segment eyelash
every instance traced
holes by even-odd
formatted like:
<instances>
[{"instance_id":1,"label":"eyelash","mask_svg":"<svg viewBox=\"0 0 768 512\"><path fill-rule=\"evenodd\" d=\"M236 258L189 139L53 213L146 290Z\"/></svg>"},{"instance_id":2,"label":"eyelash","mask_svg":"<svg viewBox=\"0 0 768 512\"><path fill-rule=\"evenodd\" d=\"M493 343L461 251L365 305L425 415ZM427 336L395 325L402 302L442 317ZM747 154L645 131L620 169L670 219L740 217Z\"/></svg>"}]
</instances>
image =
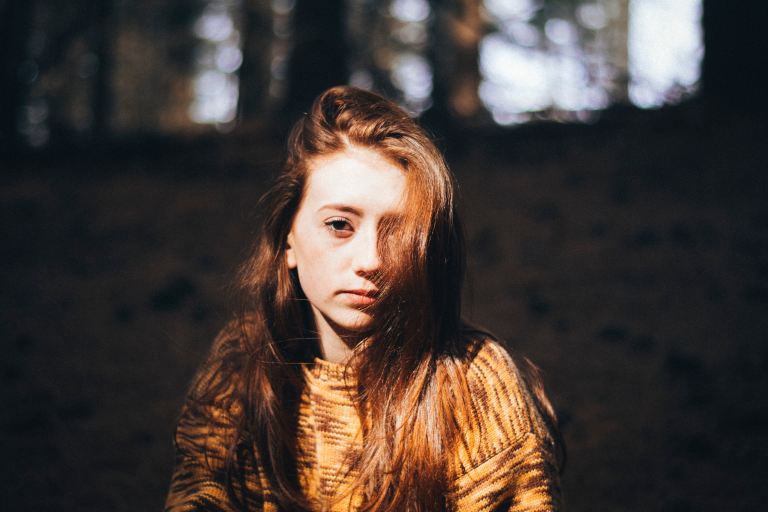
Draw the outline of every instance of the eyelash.
<instances>
[{"instance_id":1,"label":"eyelash","mask_svg":"<svg viewBox=\"0 0 768 512\"><path fill-rule=\"evenodd\" d=\"M327 219L324 223L329 232L336 236L341 237L345 237L352 233L351 224L347 219L339 217ZM345 228L340 228L333 226L337 224L343 224Z\"/></svg>"}]
</instances>

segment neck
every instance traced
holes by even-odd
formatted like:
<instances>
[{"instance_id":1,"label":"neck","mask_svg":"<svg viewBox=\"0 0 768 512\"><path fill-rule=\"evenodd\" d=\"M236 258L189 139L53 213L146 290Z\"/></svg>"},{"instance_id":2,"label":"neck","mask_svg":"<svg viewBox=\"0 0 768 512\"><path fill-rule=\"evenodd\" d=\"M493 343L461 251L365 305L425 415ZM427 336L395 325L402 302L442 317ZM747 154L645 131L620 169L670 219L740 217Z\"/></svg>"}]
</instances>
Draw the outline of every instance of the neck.
<instances>
[{"instance_id":1,"label":"neck","mask_svg":"<svg viewBox=\"0 0 768 512\"><path fill-rule=\"evenodd\" d=\"M346 363L352 353L352 351L348 345L341 339L333 340L329 340L321 338L320 341L320 348L323 359L333 363Z\"/></svg>"},{"instance_id":2,"label":"neck","mask_svg":"<svg viewBox=\"0 0 768 512\"><path fill-rule=\"evenodd\" d=\"M333 326L324 318L316 318L316 326L318 333L320 350L323 359L333 363L346 363L352 354L352 347L354 347L359 337L352 333L343 332L338 326Z\"/></svg>"}]
</instances>

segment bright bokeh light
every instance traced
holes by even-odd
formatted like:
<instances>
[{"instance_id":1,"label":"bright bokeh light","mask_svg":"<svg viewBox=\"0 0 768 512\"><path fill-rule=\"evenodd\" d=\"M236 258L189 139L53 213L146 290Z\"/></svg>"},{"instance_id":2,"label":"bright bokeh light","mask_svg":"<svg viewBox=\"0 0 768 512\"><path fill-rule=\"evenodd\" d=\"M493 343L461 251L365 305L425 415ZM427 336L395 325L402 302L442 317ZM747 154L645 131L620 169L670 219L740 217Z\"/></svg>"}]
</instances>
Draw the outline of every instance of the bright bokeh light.
<instances>
[{"instance_id":1,"label":"bright bokeh light","mask_svg":"<svg viewBox=\"0 0 768 512\"><path fill-rule=\"evenodd\" d=\"M220 125L232 122L236 116L239 93L239 80L236 74L243 62L243 56L241 48L240 33L236 26L235 15L240 5L238 0L210 1L194 25L193 30L196 36L201 39L196 58L196 71L193 81L194 98L189 108L189 116L195 122L203 124L215 124Z\"/></svg>"},{"instance_id":2,"label":"bright bokeh light","mask_svg":"<svg viewBox=\"0 0 768 512\"><path fill-rule=\"evenodd\" d=\"M195 99L190 108L190 116L197 123L228 123L234 119L237 105L238 93L238 78L229 73L225 73L217 70L207 70L197 75L194 82Z\"/></svg>"},{"instance_id":3,"label":"bright bokeh light","mask_svg":"<svg viewBox=\"0 0 768 512\"><path fill-rule=\"evenodd\" d=\"M603 4L596 2L591 2L589 3L585 3L579 6L576 11L577 19L581 25L588 29L597 31L605 28L608 22L608 14Z\"/></svg>"},{"instance_id":4,"label":"bright bokeh light","mask_svg":"<svg viewBox=\"0 0 768 512\"><path fill-rule=\"evenodd\" d=\"M208 40L214 42L219 42L226 41L232 34L235 29L231 15L225 11L220 11L218 8L209 6L195 24L194 28L194 32L199 38Z\"/></svg>"},{"instance_id":5,"label":"bright bokeh light","mask_svg":"<svg viewBox=\"0 0 768 512\"><path fill-rule=\"evenodd\" d=\"M409 53L404 53L397 56L394 60L391 75L392 83L403 92L406 105L413 111L420 112L428 108L433 86L432 70L427 60L421 55Z\"/></svg>"},{"instance_id":6,"label":"bright bokeh light","mask_svg":"<svg viewBox=\"0 0 768 512\"><path fill-rule=\"evenodd\" d=\"M399 91L398 98L402 106L414 114L419 114L430 107L433 87L433 69L425 54L428 35L428 24L432 15L431 7L427 0L390 0L388 12L392 20L389 45L391 50L387 59L390 84ZM352 76L359 83L369 83L365 76L357 72Z\"/></svg>"},{"instance_id":7,"label":"bright bokeh light","mask_svg":"<svg viewBox=\"0 0 768 512\"><path fill-rule=\"evenodd\" d=\"M576 46L578 42L579 36L577 28L573 23L567 20L558 18L552 18L546 21L544 32L549 40L556 45L563 46Z\"/></svg>"},{"instance_id":8,"label":"bright bokeh light","mask_svg":"<svg viewBox=\"0 0 768 512\"><path fill-rule=\"evenodd\" d=\"M552 90L552 103L556 109L573 112L585 112L608 107L608 95L606 90L591 82L588 70L583 59L562 55L556 58L551 76L562 85Z\"/></svg>"},{"instance_id":9,"label":"bright bokeh light","mask_svg":"<svg viewBox=\"0 0 768 512\"><path fill-rule=\"evenodd\" d=\"M526 22L516 22L514 21L503 27L504 31L508 38L513 41L519 46L528 47L536 47L541 41L542 35L539 29Z\"/></svg>"},{"instance_id":10,"label":"bright bokeh light","mask_svg":"<svg viewBox=\"0 0 768 512\"><path fill-rule=\"evenodd\" d=\"M481 100L497 123L508 124L524 122L535 117L577 120L589 119L595 111L608 107L612 102L629 100L638 107L649 108L680 101L694 92L699 80L703 47L701 23L701 0L594 0L577 2L569 14L567 9L544 0L484 0L483 5L486 17L496 27L481 40L479 54L481 80L478 92ZM555 11L559 15L547 17Z\"/></svg>"},{"instance_id":11,"label":"bright bokeh light","mask_svg":"<svg viewBox=\"0 0 768 512\"><path fill-rule=\"evenodd\" d=\"M242 51L237 46L229 44L231 45L222 45L216 49L215 62L216 67L221 71L227 73L234 73L239 69L243 61Z\"/></svg>"},{"instance_id":12,"label":"bright bokeh light","mask_svg":"<svg viewBox=\"0 0 768 512\"><path fill-rule=\"evenodd\" d=\"M541 7L543 1L539 0L484 0L484 7L492 16L504 22L527 21L531 19Z\"/></svg>"},{"instance_id":13,"label":"bright bokeh light","mask_svg":"<svg viewBox=\"0 0 768 512\"><path fill-rule=\"evenodd\" d=\"M635 105L645 108L662 106L681 92L688 92L698 83L703 50L701 22L702 8L700 0L636 0L630 3L629 44L630 72L631 79L629 93L629 97Z\"/></svg>"},{"instance_id":14,"label":"bright bokeh light","mask_svg":"<svg viewBox=\"0 0 768 512\"><path fill-rule=\"evenodd\" d=\"M404 22L417 23L426 21L430 14L431 10L429 4L426 0L393 0L390 6L390 14L394 17Z\"/></svg>"},{"instance_id":15,"label":"bright bokeh light","mask_svg":"<svg viewBox=\"0 0 768 512\"><path fill-rule=\"evenodd\" d=\"M485 79L481 84L480 95L485 102L493 106L492 111L497 110L516 114L545 108L550 102L547 73L549 56L541 51L534 51L508 43L505 37L497 34L491 34L480 42L480 70Z\"/></svg>"}]
</instances>

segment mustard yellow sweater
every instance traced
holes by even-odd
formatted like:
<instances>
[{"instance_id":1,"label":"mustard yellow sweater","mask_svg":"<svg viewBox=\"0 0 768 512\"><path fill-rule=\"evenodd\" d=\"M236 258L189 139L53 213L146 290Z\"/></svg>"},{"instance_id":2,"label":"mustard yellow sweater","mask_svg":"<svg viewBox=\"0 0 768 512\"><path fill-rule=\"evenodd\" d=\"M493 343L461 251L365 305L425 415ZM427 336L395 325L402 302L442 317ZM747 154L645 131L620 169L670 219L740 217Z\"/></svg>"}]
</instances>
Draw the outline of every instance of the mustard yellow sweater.
<instances>
[{"instance_id":1,"label":"mustard yellow sweater","mask_svg":"<svg viewBox=\"0 0 768 512\"><path fill-rule=\"evenodd\" d=\"M560 488L552 442L530 394L508 352L496 342L485 341L468 367L467 379L472 395L470 401L473 414L464 430L465 441L454 456L451 493L447 498L450 508L459 511L550 511L560 509ZM317 510L355 511L361 497L353 493L338 502L332 499L357 475L347 467L351 453L362 449L360 421L352 397L354 385L344 374L344 366L316 359L314 365L304 369L305 385L299 410L297 463L300 484L306 496L314 500ZM222 410L210 410L211 417L219 420L203 424L189 415L185 404L177 427L176 440L177 458L166 506L166 511L229 511L237 509L227 498L224 462L228 446L225 440L232 426ZM262 471L257 461L247 468L244 485L248 491L249 510L278 511Z\"/></svg>"}]
</instances>

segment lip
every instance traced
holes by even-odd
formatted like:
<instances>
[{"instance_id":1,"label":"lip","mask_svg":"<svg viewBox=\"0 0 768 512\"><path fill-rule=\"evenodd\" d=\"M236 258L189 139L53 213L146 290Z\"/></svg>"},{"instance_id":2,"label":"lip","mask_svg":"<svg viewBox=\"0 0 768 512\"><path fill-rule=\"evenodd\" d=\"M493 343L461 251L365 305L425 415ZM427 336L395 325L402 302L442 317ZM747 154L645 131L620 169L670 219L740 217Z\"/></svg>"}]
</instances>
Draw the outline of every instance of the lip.
<instances>
[{"instance_id":1,"label":"lip","mask_svg":"<svg viewBox=\"0 0 768 512\"><path fill-rule=\"evenodd\" d=\"M347 299L347 300L356 305L368 305L374 303L379 293L377 290L353 289L355 290L343 290L338 293Z\"/></svg>"},{"instance_id":2,"label":"lip","mask_svg":"<svg viewBox=\"0 0 768 512\"><path fill-rule=\"evenodd\" d=\"M375 298L377 297L379 293L378 290L372 289L356 289L352 290L342 290L342 293L346 293L368 297Z\"/></svg>"}]
</instances>

